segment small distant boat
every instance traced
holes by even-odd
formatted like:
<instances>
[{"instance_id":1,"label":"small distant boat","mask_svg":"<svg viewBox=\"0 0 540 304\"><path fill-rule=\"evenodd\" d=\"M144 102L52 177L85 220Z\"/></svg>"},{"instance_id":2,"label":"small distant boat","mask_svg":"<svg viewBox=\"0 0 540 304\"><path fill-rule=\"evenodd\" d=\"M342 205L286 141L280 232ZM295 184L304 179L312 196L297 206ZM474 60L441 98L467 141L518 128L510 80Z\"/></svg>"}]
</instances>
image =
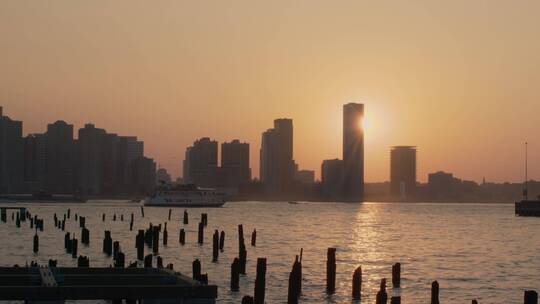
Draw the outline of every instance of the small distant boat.
<instances>
[{"instance_id":1,"label":"small distant boat","mask_svg":"<svg viewBox=\"0 0 540 304\"><path fill-rule=\"evenodd\" d=\"M144 206L180 207L222 207L225 203L225 194L221 193L209 188L200 188L194 185L190 184L188 185L163 185L157 189L153 195L145 198L144 202Z\"/></svg>"},{"instance_id":2,"label":"small distant boat","mask_svg":"<svg viewBox=\"0 0 540 304\"><path fill-rule=\"evenodd\" d=\"M520 201L515 203L515 214L519 216L531 216L540 217L540 195L537 200L528 200L528 168L527 143L525 143L525 177L523 193L524 199Z\"/></svg>"}]
</instances>

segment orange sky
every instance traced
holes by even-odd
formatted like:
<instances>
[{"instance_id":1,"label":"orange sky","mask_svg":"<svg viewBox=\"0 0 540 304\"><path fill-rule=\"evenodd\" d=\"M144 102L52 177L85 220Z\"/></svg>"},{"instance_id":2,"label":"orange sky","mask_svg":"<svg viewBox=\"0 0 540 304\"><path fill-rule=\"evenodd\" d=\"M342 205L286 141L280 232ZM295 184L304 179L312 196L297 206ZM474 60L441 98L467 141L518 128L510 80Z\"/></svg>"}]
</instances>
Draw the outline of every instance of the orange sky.
<instances>
[{"instance_id":1,"label":"orange sky","mask_svg":"<svg viewBox=\"0 0 540 304\"><path fill-rule=\"evenodd\" d=\"M540 1L360 1L141 1L3 0L0 4L0 102L8 116L24 121L24 133L43 132L47 124L61 118L80 128L86 121L121 135L136 135L145 141L146 153L177 176L186 146L199 137L208 136L221 142L236 138L251 143L251 163L254 175L258 175L260 136L278 116L294 119L294 155L301 168L319 171L322 159L341 157L341 106L350 101L365 103L369 127L366 133L366 181L387 181L389 173L389 147L393 145L418 145L418 178L424 182L427 173L437 170L451 171L460 177L479 181L485 176L488 181L519 181L522 177L522 141L530 141L530 176L540 180Z\"/></svg>"}]
</instances>

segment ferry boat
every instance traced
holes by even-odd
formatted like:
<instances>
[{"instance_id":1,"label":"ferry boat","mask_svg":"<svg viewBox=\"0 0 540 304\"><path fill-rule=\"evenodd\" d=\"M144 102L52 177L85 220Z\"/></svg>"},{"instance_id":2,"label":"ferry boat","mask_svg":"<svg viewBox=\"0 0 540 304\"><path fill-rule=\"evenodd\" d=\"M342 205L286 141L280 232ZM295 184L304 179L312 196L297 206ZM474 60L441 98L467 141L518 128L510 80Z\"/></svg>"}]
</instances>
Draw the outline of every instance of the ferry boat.
<instances>
[{"instance_id":1,"label":"ferry boat","mask_svg":"<svg viewBox=\"0 0 540 304\"><path fill-rule=\"evenodd\" d=\"M182 207L222 207L225 203L225 194L210 188L200 188L192 184L187 185L163 185L158 188L154 194L145 198L144 202L144 206Z\"/></svg>"},{"instance_id":2,"label":"ferry boat","mask_svg":"<svg viewBox=\"0 0 540 304\"><path fill-rule=\"evenodd\" d=\"M527 143L525 143L525 177L523 193L524 199L520 201L515 203L515 214L519 216L533 216L540 217L540 195L537 200L532 200L528 198L528 176L527 172L528 168L527 153Z\"/></svg>"}]
</instances>

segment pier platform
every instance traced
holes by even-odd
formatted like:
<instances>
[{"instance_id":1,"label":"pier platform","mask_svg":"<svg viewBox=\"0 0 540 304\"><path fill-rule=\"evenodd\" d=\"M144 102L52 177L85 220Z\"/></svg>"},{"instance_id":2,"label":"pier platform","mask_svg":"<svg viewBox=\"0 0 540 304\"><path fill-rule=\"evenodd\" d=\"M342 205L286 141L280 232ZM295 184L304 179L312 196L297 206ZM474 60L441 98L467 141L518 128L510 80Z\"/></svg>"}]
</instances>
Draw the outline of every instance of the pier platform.
<instances>
[{"instance_id":1,"label":"pier platform","mask_svg":"<svg viewBox=\"0 0 540 304\"><path fill-rule=\"evenodd\" d=\"M95 268L33 267L0 267L0 300L22 300L32 303L61 303L66 300L112 300L117 303L124 299L126 303L171 303L194 304L214 304L217 297L217 285L204 285L180 273L167 269L145 268Z\"/></svg>"}]
</instances>

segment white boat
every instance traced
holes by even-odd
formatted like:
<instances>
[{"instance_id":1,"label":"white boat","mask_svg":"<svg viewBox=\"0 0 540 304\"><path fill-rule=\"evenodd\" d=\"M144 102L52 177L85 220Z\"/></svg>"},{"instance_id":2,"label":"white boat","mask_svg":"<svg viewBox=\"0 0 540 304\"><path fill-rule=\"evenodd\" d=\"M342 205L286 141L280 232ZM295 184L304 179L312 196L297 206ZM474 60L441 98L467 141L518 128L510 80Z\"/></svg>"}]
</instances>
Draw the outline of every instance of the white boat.
<instances>
[{"instance_id":1,"label":"white boat","mask_svg":"<svg viewBox=\"0 0 540 304\"><path fill-rule=\"evenodd\" d=\"M209 188L200 188L191 184L189 185L163 185L158 188L154 194L145 198L144 202L144 206L182 207L222 207L225 203L225 194Z\"/></svg>"}]
</instances>

